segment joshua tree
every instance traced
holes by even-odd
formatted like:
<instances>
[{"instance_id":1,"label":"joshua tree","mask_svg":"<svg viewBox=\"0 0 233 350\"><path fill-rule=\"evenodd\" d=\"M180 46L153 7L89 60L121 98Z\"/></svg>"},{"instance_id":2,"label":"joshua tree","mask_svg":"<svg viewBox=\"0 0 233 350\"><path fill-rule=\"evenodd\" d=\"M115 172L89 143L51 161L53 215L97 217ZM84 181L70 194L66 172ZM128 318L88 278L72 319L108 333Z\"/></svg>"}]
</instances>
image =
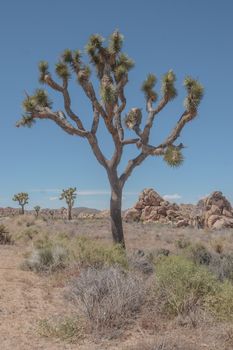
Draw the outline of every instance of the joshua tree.
<instances>
[{"instance_id":1,"label":"joshua tree","mask_svg":"<svg viewBox=\"0 0 233 350\"><path fill-rule=\"evenodd\" d=\"M18 202L21 207L21 213L23 216L24 212L24 206L29 203L28 202L29 198L28 193L23 192L21 193L15 194L12 200L14 201L18 201Z\"/></svg>"},{"instance_id":2,"label":"joshua tree","mask_svg":"<svg viewBox=\"0 0 233 350\"><path fill-rule=\"evenodd\" d=\"M49 213L50 216L53 220L54 218L55 211L51 209L50 208Z\"/></svg>"},{"instance_id":3,"label":"joshua tree","mask_svg":"<svg viewBox=\"0 0 233 350\"><path fill-rule=\"evenodd\" d=\"M37 217L38 217L41 207L37 205L37 206L34 207L35 212L36 216Z\"/></svg>"},{"instance_id":4,"label":"joshua tree","mask_svg":"<svg viewBox=\"0 0 233 350\"><path fill-rule=\"evenodd\" d=\"M68 208L68 220L71 220L72 218L72 210L74 203L75 200L77 196L76 190L75 186L74 188L69 188L65 190L63 190L61 195L60 200L66 199L64 200L66 201Z\"/></svg>"},{"instance_id":5,"label":"joshua tree","mask_svg":"<svg viewBox=\"0 0 233 350\"><path fill-rule=\"evenodd\" d=\"M97 160L106 171L111 189L110 212L112 233L114 241L124 246L124 239L121 214L122 200L122 192L125 184L135 168L140 165L148 156L162 156L170 166L179 166L183 160L182 152L183 144L177 146L175 143L185 125L196 117L199 105L203 95L203 88L198 81L190 77L184 78L184 86L187 92L183 112L173 128L162 142L156 145L150 144L150 134L155 118L177 94L175 86L176 77L171 69L163 77L160 98L154 89L157 78L152 74L148 75L141 88L145 96L145 107L147 116L143 117L142 109L138 106L128 110L123 124L122 118L126 108L125 88L128 83L128 72L135 64L122 50L123 37L116 29L110 37L108 44L104 46L104 39L98 34L92 35L87 43L86 50L91 64L96 70L96 81L92 82L89 65L84 62L79 51L65 50L55 67L55 71L61 82L55 81L50 72L48 63L44 61L39 62L40 82L48 86L60 95L63 101L64 110L53 111L52 103L44 89L39 89L31 96L27 95L23 103L25 114L18 122L16 126L30 126L38 119L48 119L54 122L67 133L87 140ZM69 91L69 82L72 75L74 75L87 97L93 109L93 114L90 129L85 125L86 115L83 119L72 109ZM99 144L97 135L100 126L104 125L107 132L111 135L114 149L111 157L108 160ZM124 151L129 145L135 145L138 154L133 158L129 160L121 175L118 169ZM124 127L129 129L136 135L131 138L126 137ZM94 87L99 86L100 98ZM73 105L77 105L76 100Z\"/></svg>"}]
</instances>

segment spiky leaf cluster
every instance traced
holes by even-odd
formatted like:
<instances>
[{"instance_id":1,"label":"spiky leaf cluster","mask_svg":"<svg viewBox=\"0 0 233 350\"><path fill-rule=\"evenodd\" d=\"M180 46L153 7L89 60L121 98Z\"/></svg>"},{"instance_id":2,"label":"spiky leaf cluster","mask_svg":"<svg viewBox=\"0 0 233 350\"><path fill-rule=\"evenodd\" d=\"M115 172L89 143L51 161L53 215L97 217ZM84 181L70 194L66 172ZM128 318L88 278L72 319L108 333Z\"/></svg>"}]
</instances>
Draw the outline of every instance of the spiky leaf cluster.
<instances>
[{"instance_id":1,"label":"spiky leaf cluster","mask_svg":"<svg viewBox=\"0 0 233 350\"><path fill-rule=\"evenodd\" d=\"M78 75L78 82L81 83L86 80L86 82L89 78L91 73L90 67L86 65L84 66L79 70Z\"/></svg>"},{"instance_id":2,"label":"spiky leaf cluster","mask_svg":"<svg viewBox=\"0 0 233 350\"><path fill-rule=\"evenodd\" d=\"M169 145L166 150L164 155L164 159L167 164L172 167L177 167L181 165L183 163L184 159L183 155L180 149L181 148L175 147L177 146Z\"/></svg>"},{"instance_id":3,"label":"spiky leaf cluster","mask_svg":"<svg viewBox=\"0 0 233 350\"><path fill-rule=\"evenodd\" d=\"M22 193L15 194L13 198L12 199L13 201L17 201L20 205L23 205L28 204L29 197L28 193L24 192L20 192Z\"/></svg>"},{"instance_id":4,"label":"spiky leaf cluster","mask_svg":"<svg viewBox=\"0 0 233 350\"><path fill-rule=\"evenodd\" d=\"M33 113L34 113L42 109L47 107L50 108L52 107L52 103L47 94L45 90L41 89L37 89L34 95L26 97L23 102L23 109L25 110L26 114L22 116L22 118L18 121L16 125L17 127L22 126L26 126L30 127L35 123L35 119L33 117Z\"/></svg>"},{"instance_id":5,"label":"spiky leaf cluster","mask_svg":"<svg viewBox=\"0 0 233 350\"><path fill-rule=\"evenodd\" d=\"M113 83L112 78L107 75L103 75L101 82L100 90L100 94L102 101L106 104L114 104L116 101L117 96L116 93L116 89Z\"/></svg>"},{"instance_id":6,"label":"spiky leaf cluster","mask_svg":"<svg viewBox=\"0 0 233 350\"><path fill-rule=\"evenodd\" d=\"M125 120L125 124L127 128L132 129L135 127L140 125L142 120L142 114L141 109L137 108L132 108L126 116Z\"/></svg>"},{"instance_id":7,"label":"spiky leaf cluster","mask_svg":"<svg viewBox=\"0 0 233 350\"><path fill-rule=\"evenodd\" d=\"M110 85L101 85L100 91L100 95L102 100L105 104L113 104L116 100L116 90L113 84L108 84Z\"/></svg>"},{"instance_id":8,"label":"spiky leaf cluster","mask_svg":"<svg viewBox=\"0 0 233 350\"><path fill-rule=\"evenodd\" d=\"M61 197L60 195L60 200L66 199L65 200L67 204L68 205L72 207L73 207L75 199L76 199L77 196L76 189L77 191L76 187L72 188L70 186L70 188L62 190Z\"/></svg>"},{"instance_id":9,"label":"spiky leaf cluster","mask_svg":"<svg viewBox=\"0 0 233 350\"><path fill-rule=\"evenodd\" d=\"M34 101L36 106L43 107L47 107L51 108L52 106L52 101L50 100L46 91L42 89L37 89L32 97L32 98Z\"/></svg>"},{"instance_id":10,"label":"spiky leaf cluster","mask_svg":"<svg viewBox=\"0 0 233 350\"><path fill-rule=\"evenodd\" d=\"M134 67L134 61L127 56L126 54L122 53L120 53L116 60L116 62L114 68L113 67L114 71L115 80L118 82L122 79L122 77L126 75L129 71L131 69Z\"/></svg>"},{"instance_id":11,"label":"spiky leaf cluster","mask_svg":"<svg viewBox=\"0 0 233 350\"><path fill-rule=\"evenodd\" d=\"M25 126L29 127L29 128L33 126L34 123L35 125L35 119L30 115L23 115L21 119L16 123L16 127Z\"/></svg>"},{"instance_id":12,"label":"spiky leaf cluster","mask_svg":"<svg viewBox=\"0 0 233 350\"><path fill-rule=\"evenodd\" d=\"M34 98L34 96L27 96L23 101L22 105L24 110L29 113L33 113L36 107L36 102Z\"/></svg>"},{"instance_id":13,"label":"spiky leaf cluster","mask_svg":"<svg viewBox=\"0 0 233 350\"><path fill-rule=\"evenodd\" d=\"M162 92L165 98L169 99L167 100L171 100L173 99L177 96L177 92L175 86L174 86L176 79L176 77L173 71L171 70L170 70L163 76L162 83Z\"/></svg>"},{"instance_id":14,"label":"spiky leaf cluster","mask_svg":"<svg viewBox=\"0 0 233 350\"><path fill-rule=\"evenodd\" d=\"M117 30L113 32L111 36L110 36L108 49L110 53L111 54L115 55L119 53L121 50L123 43L124 38L122 34Z\"/></svg>"},{"instance_id":15,"label":"spiky leaf cluster","mask_svg":"<svg viewBox=\"0 0 233 350\"><path fill-rule=\"evenodd\" d=\"M41 207L37 205L37 206L34 207L35 212L38 213L39 213L39 212L41 209Z\"/></svg>"},{"instance_id":16,"label":"spiky leaf cluster","mask_svg":"<svg viewBox=\"0 0 233 350\"><path fill-rule=\"evenodd\" d=\"M65 49L67 50L64 50L61 56L61 60L63 64L67 65L68 63L73 70L74 70L81 65L81 52L78 50L71 51L70 49ZM68 70L68 68L66 65L67 68Z\"/></svg>"},{"instance_id":17,"label":"spiky leaf cluster","mask_svg":"<svg viewBox=\"0 0 233 350\"><path fill-rule=\"evenodd\" d=\"M146 79L143 83L141 89L144 92L146 100L151 99L153 102L157 100L157 94L153 89L156 83L156 79L155 75L149 73Z\"/></svg>"},{"instance_id":18,"label":"spiky leaf cluster","mask_svg":"<svg viewBox=\"0 0 233 350\"><path fill-rule=\"evenodd\" d=\"M184 85L187 91L187 96L184 103L187 111L196 112L197 109L203 97L204 93L204 89L202 85L196 80L190 77L186 77L184 81Z\"/></svg>"},{"instance_id":19,"label":"spiky leaf cluster","mask_svg":"<svg viewBox=\"0 0 233 350\"><path fill-rule=\"evenodd\" d=\"M70 78L70 74L69 69L66 63L65 63L61 61L57 63L55 69L57 75L62 79L66 80Z\"/></svg>"},{"instance_id":20,"label":"spiky leaf cluster","mask_svg":"<svg viewBox=\"0 0 233 350\"><path fill-rule=\"evenodd\" d=\"M36 108L39 107L43 107L41 108L47 107L51 108L52 107L52 103L49 98L45 90L41 89L37 89L35 92L35 94L31 96L27 96L23 102L23 107L26 112L31 114L31 113L35 112Z\"/></svg>"},{"instance_id":21,"label":"spiky leaf cluster","mask_svg":"<svg viewBox=\"0 0 233 350\"><path fill-rule=\"evenodd\" d=\"M49 69L48 71L49 67L48 62L44 61L40 61L38 66L39 70L39 79L40 83L45 83L45 76L49 74Z\"/></svg>"}]
</instances>

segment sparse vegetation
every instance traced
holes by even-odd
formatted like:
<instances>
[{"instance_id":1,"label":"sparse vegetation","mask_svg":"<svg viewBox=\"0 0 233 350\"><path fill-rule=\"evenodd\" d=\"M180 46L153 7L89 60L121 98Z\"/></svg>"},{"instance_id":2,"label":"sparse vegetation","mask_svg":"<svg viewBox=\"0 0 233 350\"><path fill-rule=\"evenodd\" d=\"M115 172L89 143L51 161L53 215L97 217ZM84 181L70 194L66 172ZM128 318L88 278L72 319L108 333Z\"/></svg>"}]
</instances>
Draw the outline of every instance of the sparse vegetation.
<instances>
[{"instance_id":1,"label":"sparse vegetation","mask_svg":"<svg viewBox=\"0 0 233 350\"><path fill-rule=\"evenodd\" d=\"M195 346L186 342L182 344L182 341L177 340L177 341L172 340L174 339L163 339L159 340L149 341L145 339L144 341L141 341L136 344L124 348L123 350L197 350Z\"/></svg>"},{"instance_id":2,"label":"sparse vegetation","mask_svg":"<svg viewBox=\"0 0 233 350\"><path fill-rule=\"evenodd\" d=\"M57 304L50 312L41 314L38 329L39 335L48 339L55 338L59 341L77 346L81 343L96 341L103 343L107 339L117 338L120 345L123 338L139 329L148 339L132 346L144 349L188 349L193 350L186 333L191 326L194 333L201 330L208 333L207 328L212 326L217 333L226 322L230 326L233 322L233 313L232 256L231 252L232 236L230 231L207 234L203 243L203 231L171 228L150 224L146 225L125 223L131 248L127 253L120 245L110 244L108 238L108 220L93 220L69 221L60 219L53 221L35 220L33 213L20 217L20 225L18 225L19 217L6 219L8 231L13 232L13 237L16 243L16 249L25 252L25 260L22 266L24 270L17 270L17 274L24 273L23 279L35 277L35 283L42 282L43 292L39 289L38 293L43 296L46 307L53 303ZM224 241L224 253L217 252L212 243L220 238ZM183 332L185 341L176 339L176 333ZM173 336L168 335L167 330L174 328ZM166 335L161 338L162 333L161 329L165 329ZM36 273L29 274L27 269ZM153 341L155 335L159 337ZM6 249L15 249L13 246ZM65 308L62 312L61 305ZM191 243L191 233L193 238ZM41 288L38 284L36 288Z\"/></svg>"},{"instance_id":3,"label":"sparse vegetation","mask_svg":"<svg viewBox=\"0 0 233 350\"><path fill-rule=\"evenodd\" d=\"M46 320L41 320L39 323L39 332L42 336L47 337L58 338L64 341L67 341L71 343L76 343L81 339L84 337L83 321L78 318L67 317L65 318L54 319Z\"/></svg>"}]
</instances>

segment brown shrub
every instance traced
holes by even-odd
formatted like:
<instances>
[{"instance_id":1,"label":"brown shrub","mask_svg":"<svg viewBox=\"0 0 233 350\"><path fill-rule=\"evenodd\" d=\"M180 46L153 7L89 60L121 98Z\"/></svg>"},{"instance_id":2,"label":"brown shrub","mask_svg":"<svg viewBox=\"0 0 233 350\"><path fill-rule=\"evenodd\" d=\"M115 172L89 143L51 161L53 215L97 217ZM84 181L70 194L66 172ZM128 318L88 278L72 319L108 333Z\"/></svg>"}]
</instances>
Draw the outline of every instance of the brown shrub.
<instances>
[{"instance_id":1,"label":"brown shrub","mask_svg":"<svg viewBox=\"0 0 233 350\"><path fill-rule=\"evenodd\" d=\"M71 285L67 296L79 309L89 323L91 330L108 335L110 330L117 331L115 330L123 329L125 325L131 321L140 310L145 300L145 289L143 281L130 272L125 272L117 266L113 267L104 267L100 269L89 268L82 271L78 279L74 280Z\"/></svg>"}]
</instances>

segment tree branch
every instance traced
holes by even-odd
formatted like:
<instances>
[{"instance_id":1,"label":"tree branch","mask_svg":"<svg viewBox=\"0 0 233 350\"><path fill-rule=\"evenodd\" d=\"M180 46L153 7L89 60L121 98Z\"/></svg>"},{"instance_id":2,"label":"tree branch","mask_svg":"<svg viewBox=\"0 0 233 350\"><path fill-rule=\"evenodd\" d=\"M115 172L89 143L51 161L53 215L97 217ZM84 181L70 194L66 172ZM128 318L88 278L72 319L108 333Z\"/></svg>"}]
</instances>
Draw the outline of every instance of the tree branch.
<instances>
[{"instance_id":1,"label":"tree branch","mask_svg":"<svg viewBox=\"0 0 233 350\"><path fill-rule=\"evenodd\" d=\"M64 105L66 112L71 119L75 122L79 129L85 131L85 129L80 118L71 110L71 101L70 96L68 91L68 87L67 84L64 84L63 92L62 92L64 100Z\"/></svg>"},{"instance_id":2,"label":"tree branch","mask_svg":"<svg viewBox=\"0 0 233 350\"><path fill-rule=\"evenodd\" d=\"M156 148L165 148L170 145L173 144L180 135L181 132L185 125L193 119L196 115L196 111L191 112L185 111L182 115L181 117L172 131L165 141Z\"/></svg>"},{"instance_id":3,"label":"tree branch","mask_svg":"<svg viewBox=\"0 0 233 350\"><path fill-rule=\"evenodd\" d=\"M62 112L54 112L49 109L47 107L40 110L42 111L37 111L33 112L31 116L32 116L33 119L48 119L52 120L58 125L65 131L69 134L72 135L77 135L81 137L87 137L88 133L87 131L80 130L72 126L65 118L61 118L61 116Z\"/></svg>"},{"instance_id":4,"label":"tree branch","mask_svg":"<svg viewBox=\"0 0 233 350\"><path fill-rule=\"evenodd\" d=\"M98 161L107 171L109 170L109 166L108 161L103 154L98 144L98 140L97 140L96 136L91 133L88 133L87 138L95 156Z\"/></svg>"},{"instance_id":5,"label":"tree branch","mask_svg":"<svg viewBox=\"0 0 233 350\"><path fill-rule=\"evenodd\" d=\"M71 109L71 102L68 90L68 79L63 79L63 86L59 85L58 83L54 81L50 75L46 75L44 80L52 89L60 92L61 93L62 93L64 101L64 106L67 114L76 124L79 129L85 131L85 130L82 123L80 119Z\"/></svg>"},{"instance_id":6,"label":"tree branch","mask_svg":"<svg viewBox=\"0 0 233 350\"><path fill-rule=\"evenodd\" d=\"M144 144L147 144L149 140L150 130L152 128L155 116L166 106L169 100L167 98L163 97L161 101L159 103L157 107L158 108L153 109L152 106L152 101L150 101L150 98L147 102L147 107L148 115L147 119L146 124L143 131L141 135L142 140Z\"/></svg>"},{"instance_id":7,"label":"tree branch","mask_svg":"<svg viewBox=\"0 0 233 350\"><path fill-rule=\"evenodd\" d=\"M95 108L94 113L94 115L91 129L91 133L95 135L97 131L99 124L99 113Z\"/></svg>"},{"instance_id":8,"label":"tree branch","mask_svg":"<svg viewBox=\"0 0 233 350\"><path fill-rule=\"evenodd\" d=\"M121 174L120 179L120 183L122 187L123 187L126 181L129 177L136 166L138 166L147 158L148 154L141 152L138 156L133 159L129 160L129 161L123 173Z\"/></svg>"},{"instance_id":9,"label":"tree branch","mask_svg":"<svg viewBox=\"0 0 233 350\"><path fill-rule=\"evenodd\" d=\"M126 139L122 141L122 145L125 146L123 145L136 144L140 141L140 138L134 138L130 139Z\"/></svg>"}]
</instances>

